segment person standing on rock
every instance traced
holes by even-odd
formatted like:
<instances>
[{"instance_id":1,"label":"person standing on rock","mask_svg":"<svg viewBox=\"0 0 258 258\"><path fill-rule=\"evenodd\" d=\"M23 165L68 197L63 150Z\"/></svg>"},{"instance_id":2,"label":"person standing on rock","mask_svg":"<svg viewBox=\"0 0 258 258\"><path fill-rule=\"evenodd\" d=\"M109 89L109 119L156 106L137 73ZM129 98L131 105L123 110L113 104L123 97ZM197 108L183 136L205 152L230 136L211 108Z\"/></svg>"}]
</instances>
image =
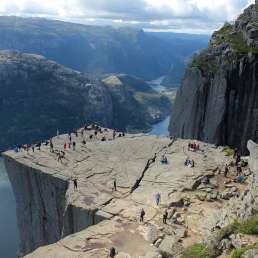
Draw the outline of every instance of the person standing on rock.
<instances>
[{"instance_id":1,"label":"person standing on rock","mask_svg":"<svg viewBox=\"0 0 258 258\"><path fill-rule=\"evenodd\" d=\"M40 152L41 149L41 143L39 143L35 146L37 147Z\"/></svg>"},{"instance_id":2,"label":"person standing on rock","mask_svg":"<svg viewBox=\"0 0 258 258\"><path fill-rule=\"evenodd\" d=\"M144 220L145 212L143 208L142 208L140 212L140 222L144 222Z\"/></svg>"},{"instance_id":3,"label":"person standing on rock","mask_svg":"<svg viewBox=\"0 0 258 258\"><path fill-rule=\"evenodd\" d=\"M114 129L113 131L113 140L115 140L116 135L116 131Z\"/></svg>"},{"instance_id":4,"label":"person standing on rock","mask_svg":"<svg viewBox=\"0 0 258 258\"><path fill-rule=\"evenodd\" d=\"M227 178L229 171L228 165L226 164L224 172L224 177Z\"/></svg>"},{"instance_id":5,"label":"person standing on rock","mask_svg":"<svg viewBox=\"0 0 258 258\"><path fill-rule=\"evenodd\" d=\"M159 194L158 192L155 196L156 205L158 206L160 202L161 196L160 192Z\"/></svg>"},{"instance_id":6,"label":"person standing on rock","mask_svg":"<svg viewBox=\"0 0 258 258\"><path fill-rule=\"evenodd\" d=\"M52 139L50 139L50 152L54 152L54 147Z\"/></svg>"},{"instance_id":7,"label":"person standing on rock","mask_svg":"<svg viewBox=\"0 0 258 258\"><path fill-rule=\"evenodd\" d=\"M114 247L111 247L110 250L109 257L114 258L116 255L116 251Z\"/></svg>"},{"instance_id":8,"label":"person standing on rock","mask_svg":"<svg viewBox=\"0 0 258 258\"><path fill-rule=\"evenodd\" d=\"M68 149L67 148L67 144L65 142L64 144L64 150Z\"/></svg>"},{"instance_id":9,"label":"person standing on rock","mask_svg":"<svg viewBox=\"0 0 258 258\"><path fill-rule=\"evenodd\" d=\"M163 224L167 224L168 212L166 208L163 214Z\"/></svg>"},{"instance_id":10,"label":"person standing on rock","mask_svg":"<svg viewBox=\"0 0 258 258\"><path fill-rule=\"evenodd\" d=\"M117 184L116 179L114 179L113 184L112 192L113 191L117 191Z\"/></svg>"},{"instance_id":11,"label":"person standing on rock","mask_svg":"<svg viewBox=\"0 0 258 258\"><path fill-rule=\"evenodd\" d=\"M236 155L236 164L235 162L236 166L240 163L241 159L241 157L239 153Z\"/></svg>"},{"instance_id":12,"label":"person standing on rock","mask_svg":"<svg viewBox=\"0 0 258 258\"><path fill-rule=\"evenodd\" d=\"M73 147L74 152L76 148L76 143L75 141L72 143Z\"/></svg>"},{"instance_id":13,"label":"person standing on rock","mask_svg":"<svg viewBox=\"0 0 258 258\"><path fill-rule=\"evenodd\" d=\"M74 191L78 189L78 183L76 178L74 178L73 181L74 187Z\"/></svg>"},{"instance_id":14,"label":"person standing on rock","mask_svg":"<svg viewBox=\"0 0 258 258\"><path fill-rule=\"evenodd\" d=\"M58 162L62 162L61 155L61 153L59 151L57 154L57 160Z\"/></svg>"}]
</instances>

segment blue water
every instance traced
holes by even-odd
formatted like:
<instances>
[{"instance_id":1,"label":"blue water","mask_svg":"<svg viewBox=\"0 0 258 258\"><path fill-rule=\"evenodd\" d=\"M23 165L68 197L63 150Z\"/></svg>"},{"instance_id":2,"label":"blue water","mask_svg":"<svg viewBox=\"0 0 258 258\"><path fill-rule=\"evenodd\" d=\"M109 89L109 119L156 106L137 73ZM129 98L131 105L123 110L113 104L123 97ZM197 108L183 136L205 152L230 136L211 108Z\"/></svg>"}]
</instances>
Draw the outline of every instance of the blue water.
<instances>
[{"instance_id":1,"label":"blue water","mask_svg":"<svg viewBox=\"0 0 258 258\"><path fill-rule=\"evenodd\" d=\"M15 199L12 190L4 165L2 158L0 158L0 258L17 258L16 254L18 245L18 233L16 217L16 208Z\"/></svg>"},{"instance_id":2,"label":"blue water","mask_svg":"<svg viewBox=\"0 0 258 258\"><path fill-rule=\"evenodd\" d=\"M154 125L153 126L152 130L148 133L151 135L165 136L169 136L168 125L169 127L170 117L167 117L166 119L161 122Z\"/></svg>"}]
</instances>

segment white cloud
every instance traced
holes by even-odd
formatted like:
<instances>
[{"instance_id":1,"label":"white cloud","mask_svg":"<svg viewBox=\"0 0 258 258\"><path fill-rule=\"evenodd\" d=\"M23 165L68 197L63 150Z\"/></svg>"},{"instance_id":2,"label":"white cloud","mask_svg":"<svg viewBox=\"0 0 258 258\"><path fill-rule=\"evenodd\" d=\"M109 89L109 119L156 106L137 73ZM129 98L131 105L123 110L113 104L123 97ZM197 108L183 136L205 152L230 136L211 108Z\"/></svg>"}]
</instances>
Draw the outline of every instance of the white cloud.
<instances>
[{"instance_id":1,"label":"white cloud","mask_svg":"<svg viewBox=\"0 0 258 258\"><path fill-rule=\"evenodd\" d=\"M254 2L254 0L216 0L212 1L206 0L0 0L0 15L40 16L64 20L77 21L87 23L106 24L110 25L115 24L120 24L135 26L142 26L147 28L189 31L204 31L202 32L212 31L226 21L234 19L241 11L245 7L249 4Z\"/></svg>"}]
</instances>

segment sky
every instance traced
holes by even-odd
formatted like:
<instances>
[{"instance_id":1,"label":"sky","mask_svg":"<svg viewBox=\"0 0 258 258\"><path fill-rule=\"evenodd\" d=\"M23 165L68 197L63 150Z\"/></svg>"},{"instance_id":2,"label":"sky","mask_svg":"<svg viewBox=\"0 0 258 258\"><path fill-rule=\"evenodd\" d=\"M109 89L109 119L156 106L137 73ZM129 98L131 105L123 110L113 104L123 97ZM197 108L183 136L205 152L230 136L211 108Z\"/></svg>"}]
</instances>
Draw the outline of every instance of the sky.
<instances>
[{"instance_id":1,"label":"sky","mask_svg":"<svg viewBox=\"0 0 258 258\"><path fill-rule=\"evenodd\" d=\"M208 34L220 27L223 23L233 21L241 12L241 11L255 0L165 0L0 0L0 15L12 15L30 17L42 17L61 20L93 25L131 26L134 26L153 31L169 31L195 33L203 33Z\"/></svg>"}]
</instances>

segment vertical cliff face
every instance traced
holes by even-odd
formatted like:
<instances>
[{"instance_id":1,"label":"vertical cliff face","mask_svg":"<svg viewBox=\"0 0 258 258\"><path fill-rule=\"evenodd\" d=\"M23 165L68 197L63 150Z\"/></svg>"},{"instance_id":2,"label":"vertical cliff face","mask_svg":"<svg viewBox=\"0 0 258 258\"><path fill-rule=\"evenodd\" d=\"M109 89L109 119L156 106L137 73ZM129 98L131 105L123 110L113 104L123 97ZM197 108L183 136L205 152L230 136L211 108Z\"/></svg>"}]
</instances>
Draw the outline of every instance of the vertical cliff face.
<instances>
[{"instance_id":1,"label":"vertical cliff face","mask_svg":"<svg viewBox=\"0 0 258 258\"><path fill-rule=\"evenodd\" d=\"M101 221L105 218L106 214L99 213L96 209L90 210L85 209L69 204L69 182L67 178L58 176L49 175L39 170L21 163L17 160L13 159L9 157L5 157L5 163L15 196L16 200L16 206L18 217L17 216L20 235L19 255L23 256L31 252L37 248L44 245L55 243L63 237L84 229Z\"/></svg>"},{"instance_id":2,"label":"vertical cliff face","mask_svg":"<svg viewBox=\"0 0 258 258\"><path fill-rule=\"evenodd\" d=\"M65 201L65 196L68 186L67 182L58 178L54 178L35 170L35 169L28 167L10 158L6 158L5 163L8 173L15 195L17 207L18 221L18 225L20 233L20 248L19 253L22 255L31 251L42 245L49 243L54 243L61 238L64 221Z\"/></svg>"},{"instance_id":3,"label":"vertical cliff face","mask_svg":"<svg viewBox=\"0 0 258 258\"><path fill-rule=\"evenodd\" d=\"M249 139L257 140L258 136L258 83L258 28L257 24L258 20L258 5L252 5L241 15L233 25L229 24L225 24L223 28L214 33L210 42L209 48L193 58L193 62L188 68L177 95L172 116L170 128L171 135L184 138L194 138L216 144L234 146L246 152L246 144Z\"/></svg>"}]
</instances>

